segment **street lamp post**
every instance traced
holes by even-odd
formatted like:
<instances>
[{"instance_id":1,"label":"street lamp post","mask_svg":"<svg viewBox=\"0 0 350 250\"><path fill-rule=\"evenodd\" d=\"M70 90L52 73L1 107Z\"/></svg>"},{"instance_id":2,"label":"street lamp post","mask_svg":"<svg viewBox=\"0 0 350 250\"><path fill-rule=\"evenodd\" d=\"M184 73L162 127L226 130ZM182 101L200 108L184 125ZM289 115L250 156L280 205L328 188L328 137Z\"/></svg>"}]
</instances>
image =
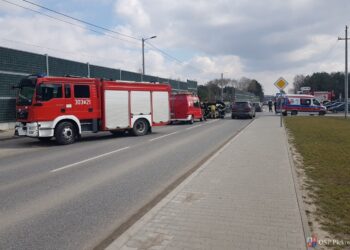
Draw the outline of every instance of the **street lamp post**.
<instances>
[{"instance_id":1,"label":"street lamp post","mask_svg":"<svg viewBox=\"0 0 350 250\"><path fill-rule=\"evenodd\" d=\"M232 93L231 98L231 102L234 103L235 101L235 96L236 92L233 82L231 82L232 91L231 89Z\"/></svg>"},{"instance_id":2,"label":"street lamp post","mask_svg":"<svg viewBox=\"0 0 350 250\"><path fill-rule=\"evenodd\" d=\"M144 45L145 41L156 38L158 36L151 36L153 37L146 38L142 38L142 77L143 79L143 75L145 74L145 66L144 51Z\"/></svg>"},{"instance_id":3,"label":"street lamp post","mask_svg":"<svg viewBox=\"0 0 350 250\"><path fill-rule=\"evenodd\" d=\"M225 84L224 83L224 77L223 79L224 73L228 73L229 72L224 72L222 73L221 74L221 79L219 84L221 87L221 101L224 101L223 93L223 89Z\"/></svg>"}]
</instances>

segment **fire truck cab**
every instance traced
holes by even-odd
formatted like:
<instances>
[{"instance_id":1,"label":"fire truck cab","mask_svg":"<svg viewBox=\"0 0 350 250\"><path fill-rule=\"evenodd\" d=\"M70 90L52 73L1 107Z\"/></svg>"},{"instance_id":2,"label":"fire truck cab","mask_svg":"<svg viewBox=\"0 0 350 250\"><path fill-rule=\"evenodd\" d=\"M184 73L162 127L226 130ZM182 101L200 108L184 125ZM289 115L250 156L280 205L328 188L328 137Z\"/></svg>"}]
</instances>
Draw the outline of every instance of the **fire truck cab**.
<instances>
[{"instance_id":1,"label":"fire truck cab","mask_svg":"<svg viewBox=\"0 0 350 250\"><path fill-rule=\"evenodd\" d=\"M18 86L19 90L16 105L16 135L34 137L42 140L49 140L54 137L59 144L71 144L85 132L109 131L116 134L129 129L137 136L144 135L151 131L151 127L168 124L170 118L169 95L171 91L170 85L164 84L140 83L117 81L108 81L101 79L73 77L52 77L28 76L20 81Z\"/></svg>"}]
</instances>

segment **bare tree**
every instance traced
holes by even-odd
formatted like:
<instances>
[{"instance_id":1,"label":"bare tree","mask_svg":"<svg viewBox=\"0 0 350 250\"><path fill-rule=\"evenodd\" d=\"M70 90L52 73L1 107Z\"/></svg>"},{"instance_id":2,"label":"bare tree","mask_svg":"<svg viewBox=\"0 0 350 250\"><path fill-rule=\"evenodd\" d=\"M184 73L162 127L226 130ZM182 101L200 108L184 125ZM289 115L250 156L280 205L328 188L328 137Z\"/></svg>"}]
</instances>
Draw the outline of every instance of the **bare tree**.
<instances>
[{"instance_id":1,"label":"bare tree","mask_svg":"<svg viewBox=\"0 0 350 250\"><path fill-rule=\"evenodd\" d=\"M293 80L294 92L295 94L299 89L300 91L300 87L303 86L303 85L305 81L305 76L303 75L296 75Z\"/></svg>"},{"instance_id":2,"label":"bare tree","mask_svg":"<svg viewBox=\"0 0 350 250\"><path fill-rule=\"evenodd\" d=\"M243 91L247 91L249 85L251 81L249 78L243 77L238 81L237 86L238 89Z\"/></svg>"}]
</instances>

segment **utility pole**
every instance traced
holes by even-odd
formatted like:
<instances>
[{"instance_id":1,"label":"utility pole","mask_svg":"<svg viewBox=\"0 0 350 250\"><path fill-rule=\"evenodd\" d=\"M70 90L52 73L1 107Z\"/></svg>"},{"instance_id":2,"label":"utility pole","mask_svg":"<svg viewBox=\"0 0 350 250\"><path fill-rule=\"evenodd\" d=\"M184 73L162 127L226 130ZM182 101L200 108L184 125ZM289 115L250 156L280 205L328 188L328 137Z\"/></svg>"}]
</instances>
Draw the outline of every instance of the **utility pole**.
<instances>
[{"instance_id":1,"label":"utility pole","mask_svg":"<svg viewBox=\"0 0 350 250\"><path fill-rule=\"evenodd\" d=\"M345 40L345 119L347 119L348 113L348 39L349 41L348 34L348 27L346 24L345 29L345 38L338 37L338 40Z\"/></svg>"}]
</instances>

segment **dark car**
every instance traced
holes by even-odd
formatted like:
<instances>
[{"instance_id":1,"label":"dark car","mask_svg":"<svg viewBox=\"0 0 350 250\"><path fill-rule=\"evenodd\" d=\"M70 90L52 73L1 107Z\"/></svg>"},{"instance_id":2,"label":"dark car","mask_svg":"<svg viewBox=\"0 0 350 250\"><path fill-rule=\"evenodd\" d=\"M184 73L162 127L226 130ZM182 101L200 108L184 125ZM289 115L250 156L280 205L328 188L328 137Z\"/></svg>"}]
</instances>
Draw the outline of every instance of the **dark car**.
<instances>
[{"instance_id":1,"label":"dark car","mask_svg":"<svg viewBox=\"0 0 350 250\"><path fill-rule=\"evenodd\" d=\"M338 106L341 104L343 104L343 102L332 102L330 103L325 106L327 109L328 110L333 107Z\"/></svg>"},{"instance_id":2,"label":"dark car","mask_svg":"<svg viewBox=\"0 0 350 250\"><path fill-rule=\"evenodd\" d=\"M236 102L232 104L232 109L231 118L233 119L241 117L247 117L253 119L251 118L255 117L255 109L252 103L248 101L243 101L239 102Z\"/></svg>"},{"instance_id":3,"label":"dark car","mask_svg":"<svg viewBox=\"0 0 350 250\"><path fill-rule=\"evenodd\" d=\"M345 103L340 103L342 104L339 104L335 106L330 107L328 110L329 111L334 113L341 112L345 110ZM348 104L348 110L350 110L350 104Z\"/></svg>"}]
</instances>

